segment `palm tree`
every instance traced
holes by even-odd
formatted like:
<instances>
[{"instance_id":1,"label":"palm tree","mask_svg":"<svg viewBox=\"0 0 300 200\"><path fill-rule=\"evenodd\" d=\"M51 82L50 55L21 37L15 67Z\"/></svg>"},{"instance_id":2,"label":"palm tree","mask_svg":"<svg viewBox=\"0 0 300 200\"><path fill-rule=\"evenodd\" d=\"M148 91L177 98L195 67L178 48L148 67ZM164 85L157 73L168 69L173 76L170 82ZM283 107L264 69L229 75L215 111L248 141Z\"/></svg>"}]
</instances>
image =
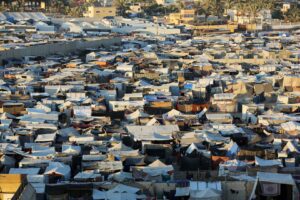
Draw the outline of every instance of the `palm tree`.
<instances>
[{"instance_id":1,"label":"palm tree","mask_svg":"<svg viewBox=\"0 0 300 200\"><path fill-rule=\"evenodd\" d=\"M202 6L200 2L196 2L194 5L194 8L197 15L200 15L204 13L204 8L203 10Z\"/></svg>"},{"instance_id":2,"label":"palm tree","mask_svg":"<svg viewBox=\"0 0 300 200\"><path fill-rule=\"evenodd\" d=\"M54 12L64 14L66 14L68 9L68 6L67 6L65 1L63 0L58 0L54 1L49 1L49 10L50 12Z\"/></svg>"},{"instance_id":3,"label":"palm tree","mask_svg":"<svg viewBox=\"0 0 300 200\"><path fill-rule=\"evenodd\" d=\"M185 7L185 5L183 1L179 0L177 0L176 3L177 4L179 9L184 9Z\"/></svg>"},{"instance_id":4,"label":"palm tree","mask_svg":"<svg viewBox=\"0 0 300 200\"><path fill-rule=\"evenodd\" d=\"M17 4L20 11L24 11L25 5L26 1L25 3L25 0L17 0Z\"/></svg>"},{"instance_id":5,"label":"palm tree","mask_svg":"<svg viewBox=\"0 0 300 200\"><path fill-rule=\"evenodd\" d=\"M275 2L274 0L249 0L247 4L249 5L247 6L249 10L251 16L249 17L252 17L252 21L256 19L255 18L258 14L260 11L265 10L265 9L270 10L274 8Z\"/></svg>"},{"instance_id":6,"label":"palm tree","mask_svg":"<svg viewBox=\"0 0 300 200\"><path fill-rule=\"evenodd\" d=\"M228 17L228 10L233 8L236 2L235 0L224 0L224 5L225 13ZM231 16L230 17L230 21L232 21Z\"/></svg>"},{"instance_id":7,"label":"palm tree","mask_svg":"<svg viewBox=\"0 0 300 200\"><path fill-rule=\"evenodd\" d=\"M214 15L220 17L223 15L224 8L222 2L221 4L221 0L206 0L202 1L202 6L205 11L208 15Z\"/></svg>"},{"instance_id":8,"label":"palm tree","mask_svg":"<svg viewBox=\"0 0 300 200\"><path fill-rule=\"evenodd\" d=\"M247 8L249 13L248 14L249 19L249 23L254 22L255 22L255 19L257 15L261 10L262 8L262 4L261 0L249 0L247 3Z\"/></svg>"},{"instance_id":9,"label":"palm tree","mask_svg":"<svg viewBox=\"0 0 300 200\"><path fill-rule=\"evenodd\" d=\"M300 9L297 7L295 6L293 7L286 12L288 13L285 13L285 19L291 22L299 22L300 20Z\"/></svg>"},{"instance_id":10,"label":"palm tree","mask_svg":"<svg viewBox=\"0 0 300 200\"><path fill-rule=\"evenodd\" d=\"M239 16L242 15L244 16L246 14L247 10L247 6L245 1L243 0L239 0L236 2L237 18L237 23L239 23Z\"/></svg>"},{"instance_id":11,"label":"palm tree","mask_svg":"<svg viewBox=\"0 0 300 200\"><path fill-rule=\"evenodd\" d=\"M127 1L125 0L114 0L114 4L117 8L119 12L119 13L121 16L125 16L126 15L126 11L129 9L127 3Z\"/></svg>"}]
</instances>

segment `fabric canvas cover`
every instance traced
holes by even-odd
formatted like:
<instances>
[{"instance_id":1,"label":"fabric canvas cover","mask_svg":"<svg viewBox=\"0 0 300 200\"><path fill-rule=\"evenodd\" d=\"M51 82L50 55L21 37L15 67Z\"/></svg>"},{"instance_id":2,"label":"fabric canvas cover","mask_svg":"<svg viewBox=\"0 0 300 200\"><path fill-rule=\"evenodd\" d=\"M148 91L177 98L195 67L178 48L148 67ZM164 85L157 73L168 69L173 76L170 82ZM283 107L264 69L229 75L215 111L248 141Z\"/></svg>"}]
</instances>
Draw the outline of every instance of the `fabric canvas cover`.
<instances>
[{"instance_id":1,"label":"fabric canvas cover","mask_svg":"<svg viewBox=\"0 0 300 200\"><path fill-rule=\"evenodd\" d=\"M260 185L261 185L262 195L265 196L276 196L280 195L280 184L273 183L261 182Z\"/></svg>"}]
</instances>

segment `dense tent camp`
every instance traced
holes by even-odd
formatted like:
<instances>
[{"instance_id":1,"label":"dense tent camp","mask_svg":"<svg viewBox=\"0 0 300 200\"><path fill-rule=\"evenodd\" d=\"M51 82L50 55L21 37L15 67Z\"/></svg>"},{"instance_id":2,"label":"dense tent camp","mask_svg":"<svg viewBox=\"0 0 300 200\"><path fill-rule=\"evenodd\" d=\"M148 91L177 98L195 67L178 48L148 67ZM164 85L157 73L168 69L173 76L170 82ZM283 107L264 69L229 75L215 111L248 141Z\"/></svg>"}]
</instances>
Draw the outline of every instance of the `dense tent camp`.
<instances>
[{"instance_id":1,"label":"dense tent camp","mask_svg":"<svg viewBox=\"0 0 300 200\"><path fill-rule=\"evenodd\" d=\"M44 13L38 12L21 12L23 13L17 12L7 12L3 14L7 15L6 16L6 17L14 20L17 21L31 20L38 21L49 21L49 19Z\"/></svg>"},{"instance_id":2,"label":"dense tent camp","mask_svg":"<svg viewBox=\"0 0 300 200\"><path fill-rule=\"evenodd\" d=\"M174 199L231 200L299 199L300 178L299 174L300 148L300 60L299 1L226 1L166 0L144 1L129 0L117 1L102 0L92 1L44 1L0 0L0 199L37 200L118 200Z\"/></svg>"},{"instance_id":3,"label":"dense tent camp","mask_svg":"<svg viewBox=\"0 0 300 200\"><path fill-rule=\"evenodd\" d=\"M82 28L79 26L71 22L66 22L62 24L60 28L61 31L67 31L73 33L80 33L82 32Z\"/></svg>"}]
</instances>

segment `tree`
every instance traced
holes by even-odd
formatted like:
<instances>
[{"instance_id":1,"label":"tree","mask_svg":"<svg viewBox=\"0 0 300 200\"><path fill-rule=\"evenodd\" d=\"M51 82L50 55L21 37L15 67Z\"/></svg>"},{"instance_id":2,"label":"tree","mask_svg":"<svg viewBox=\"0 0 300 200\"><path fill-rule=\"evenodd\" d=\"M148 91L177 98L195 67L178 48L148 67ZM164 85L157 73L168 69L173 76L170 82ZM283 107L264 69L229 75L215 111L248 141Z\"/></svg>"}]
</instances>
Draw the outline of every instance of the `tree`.
<instances>
[{"instance_id":1,"label":"tree","mask_svg":"<svg viewBox=\"0 0 300 200\"><path fill-rule=\"evenodd\" d=\"M26 1L24 0L17 0L17 4L20 11L24 11Z\"/></svg>"},{"instance_id":2,"label":"tree","mask_svg":"<svg viewBox=\"0 0 300 200\"><path fill-rule=\"evenodd\" d=\"M224 0L224 4L225 14L227 15L228 10L234 7L234 6L236 2L235 0Z\"/></svg>"},{"instance_id":3,"label":"tree","mask_svg":"<svg viewBox=\"0 0 300 200\"><path fill-rule=\"evenodd\" d=\"M273 10L272 14L272 18L275 19L283 20L284 18L284 16L281 10L280 9L277 9Z\"/></svg>"},{"instance_id":4,"label":"tree","mask_svg":"<svg viewBox=\"0 0 300 200\"><path fill-rule=\"evenodd\" d=\"M68 6L66 1L62 0L57 0L55 1L49 1L49 10L50 12L54 12L62 14L66 14L68 9Z\"/></svg>"},{"instance_id":5,"label":"tree","mask_svg":"<svg viewBox=\"0 0 300 200\"><path fill-rule=\"evenodd\" d=\"M119 12L119 13L121 16L125 16L127 12L128 9L129 11L129 8L127 4L126 0L114 0L114 4L117 8Z\"/></svg>"},{"instance_id":6,"label":"tree","mask_svg":"<svg viewBox=\"0 0 300 200\"><path fill-rule=\"evenodd\" d=\"M76 0L69 0L69 6L67 14L74 17L82 17L84 12L86 11L88 6L89 6L89 3L81 2L80 2ZM93 0L89 2L92 3L90 4L94 4L96 2Z\"/></svg>"},{"instance_id":7,"label":"tree","mask_svg":"<svg viewBox=\"0 0 300 200\"><path fill-rule=\"evenodd\" d=\"M300 8L296 7L298 6L293 6L292 8L288 10L285 14L285 19L291 22L299 22L300 20Z\"/></svg>"},{"instance_id":8,"label":"tree","mask_svg":"<svg viewBox=\"0 0 300 200\"><path fill-rule=\"evenodd\" d=\"M247 6L246 2L242 0L238 0L236 4L237 14L237 22L239 22L239 16L242 15L242 16L246 15L247 10Z\"/></svg>"},{"instance_id":9,"label":"tree","mask_svg":"<svg viewBox=\"0 0 300 200\"><path fill-rule=\"evenodd\" d=\"M194 5L194 9L195 9L197 15L200 15L205 14L205 11L202 6L200 2L196 2Z\"/></svg>"},{"instance_id":10,"label":"tree","mask_svg":"<svg viewBox=\"0 0 300 200\"><path fill-rule=\"evenodd\" d=\"M249 0L247 3L248 14L249 18L249 23L254 22L255 22L256 17L258 13L262 10L263 5L262 1L264 0Z\"/></svg>"},{"instance_id":11,"label":"tree","mask_svg":"<svg viewBox=\"0 0 300 200\"><path fill-rule=\"evenodd\" d=\"M3 12L7 9L4 5L0 4L0 12Z\"/></svg>"},{"instance_id":12,"label":"tree","mask_svg":"<svg viewBox=\"0 0 300 200\"><path fill-rule=\"evenodd\" d=\"M181 0L177 0L176 3L179 9L184 9L185 7L185 5L183 1Z\"/></svg>"},{"instance_id":13,"label":"tree","mask_svg":"<svg viewBox=\"0 0 300 200\"><path fill-rule=\"evenodd\" d=\"M233 8L236 2L235 0L224 0L224 4L225 14L228 15L228 10Z\"/></svg>"},{"instance_id":14,"label":"tree","mask_svg":"<svg viewBox=\"0 0 300 200\"><path fill-rule=\"evenodd\" d=\"M224 6L221 2L221 0L205 0L203 1L202 1L201 5L206 16L206 18L210 15L218 16L219 17L223 16L224 10Z\"/></svg>"},{"instance_id":15,"label":"tree","mask_svg":"<svg viewBox=\"0 0 300 200\"><path fill-rule=\"evenodd\" d=\"M166 14L167 10L166 7L165 7L161 5L156 4L152 4L151 6L144 8L144 12L148 15L150 16L157 15L161 15Z\"/></svg>"}]
</instances>

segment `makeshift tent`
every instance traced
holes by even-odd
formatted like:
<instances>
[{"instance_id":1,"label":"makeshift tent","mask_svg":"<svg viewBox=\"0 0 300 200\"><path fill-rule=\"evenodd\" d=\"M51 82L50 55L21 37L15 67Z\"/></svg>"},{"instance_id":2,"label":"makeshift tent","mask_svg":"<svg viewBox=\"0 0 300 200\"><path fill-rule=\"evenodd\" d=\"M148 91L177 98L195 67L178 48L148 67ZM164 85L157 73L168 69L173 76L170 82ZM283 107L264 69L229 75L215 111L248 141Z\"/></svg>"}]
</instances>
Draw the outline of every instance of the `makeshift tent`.
<instances>
[{"instance_id":1,"label":"makeshift tent","mask_svg":"<svg viewBox=\"0 0 300 200\"><path fill-rule=\"evenodd\" d=\"M199 152L199 150L197 146L193 143L187 148L186 153L186 154L190 154L194 152L195 151Z\"/></svg>"},{"instance_id":2,"label":"makeshift tent","mask_svg":"<svg viewBox=\"0 0 300 200\"><path fill-rule=\"evenodd\" d=\"M54 142L54 141L56 137L56 133L52 133L54 134L42 134L38 135L35 141L36 142Z\"/></svg>"},{"instance_id":3,"label":"makeshift tent","mask_svg":"<svg viewBox=\"0 0 300 200\"><path fill-rule=\"evenodd\" d=\"M75 155L79 155L81 152L81 148L80 146L68 145L62 145L62 153Z\"/></svg>"},{"instance_id":4,"label":"makeshift tent","mask_svg":"<svg viewBox=\"0 0 300 200\"><path fill-rule=\"evenodd\" d=\"M141 117L148 117L150 116L146 113L145 113L138 109L139 110L137 110L134 112L125 116L127 120L132 121L137 119Z\"/></svg>"},{"instance_id":5,"label":"makeshift tent","mask_svg":"<svg viewBox=\"0 0 300 200\"><path fill-rule=\"evenodd\" d=\"M181 112L174 109L172 109L172 110L166 113L165 113L162 115L163 119L168 120L172 119L177 116L181 116L183 114Z\"/></svg>"},{"instance_id":6,"label":"makeshift tent","mask_svg":"<svg viewBox=\"0 0 300 200\"><path fill-rule=\"evenodd\" d=\"M69 22L66 22L62 24L60 28L61 31L63 31L75 33L80 33L82 32L82 28L79 26L73 23Z\"/></svg>"},{"instance_id":7,"label":"makeshift tent","mask_svg":"<svg viewBox=\"0 0 300 200\"><path fill-rule=\"evenodd\" d=\"M152 118L151 120L147 122L146 126L155 126L155 125L159 126L160 125L159 121L155 118Z\"/></svg>"},{"instance_id":8,"label":"makeshift tent","mask_svg":"<svg viewBox=\"0 0 300 200\"><path fill-rule=\"evenodd\" d=\"M257 172L257 175L255 183L252 191L249 200L256 199L257 194L256 193L257 188L259 183L270 183L269 187L268 192L274 192L274 193L278 192L279 188L274 187L275 185L273 184L288 185L292 187L292 199L299 199L299 192L297 188L296 184L291 174L285 174L273 173L261 172ZM281 194L287 198L288 200L287 195L287 194ZM277 196L281 195L280 192L279 193Z\"/></svg>"},{"instance_id":9,"label":"makeshift tent","mask_svg":"<svg viewBox=\"0 0 300 200\"><path fill-rule=\"evenodd\" d=\"M222 192L218 190L209 188L210 189L200 190L194 190L190 191L190 198L188 199L193 200L221 200Z\"/></svg>"},{"instance_id":10,"label":"makeshift tent","mask_svg":"<svg viewBox=\"0 0 300 200\"><path fill-rule=\"evenodd\" d=\"M63 180L69 180L71 175L71 169L69 165L66 165L60 162L50 162L48 167L46 169L44 173L44 174L49 175L54 175L52 174L61 176L65 179Z\"/></svg>"},{"instance_id":11,"label":"makeshift tent","mask_svg":"<svg viewBox=\"0 0 300 200\"><path fill-rule=\"evenodd\" d=\"M118 184L117 186L107 191L105 191L93 190L93 199L97 200L97 199L113 200L132 200L137 199L139 195L136 193L140 191L140 189L139 188L128 186L122 184Z\"/></svg>"},{"instance_id":12,"label":"makeshift tent","mask_svg":"<svg viewBox=\"0 0 300 200\"><path fill-rule=\"evenodd\" d=\"M163 163L158 159L157 160L153 162L149 165L145 167L137 167L137 169L140 169L145 173L151 176L167 175L169 173L173 172L174 169L172 165L167 165Z\"/></svg>"},{"instance_id":13,"label":"makeshift tent","mask_svg":"<svg viewBox=\"0 0 300 200\"><path fill-rule=\"evenodd\" d=\"M9 174L20 174L33 175L37 175L39 173L40 169L41 168L12 168L9 170Z\"/></svg>"},{"instance_id":14,"label":"makeshift tent","mask_svg":"<svg viewBox=\"0 0 300 200\"><path fill-rule=\"evenodd\" d=\"M262 159L258 157L255 157L255 165L263 167L278 166L282 167L282 163L281 160L277 159L279 160L268 160Z\"/></svg>"},{"instance_id":15,"label":"makeshift tent","mask_svg":"<svg viewBox=\"0 0 300 200\"><path fill-rule=\"evenodd\" d=\"M140 141L167 141L172 139L172 134L177 132L179 131L179 127L176 125L168 125L154 126L148 127L150 126L137 126L130 125L126 126L126 128L129 134L130 134L133 136L135 140Z\"/></svg>"}]
</instances>

